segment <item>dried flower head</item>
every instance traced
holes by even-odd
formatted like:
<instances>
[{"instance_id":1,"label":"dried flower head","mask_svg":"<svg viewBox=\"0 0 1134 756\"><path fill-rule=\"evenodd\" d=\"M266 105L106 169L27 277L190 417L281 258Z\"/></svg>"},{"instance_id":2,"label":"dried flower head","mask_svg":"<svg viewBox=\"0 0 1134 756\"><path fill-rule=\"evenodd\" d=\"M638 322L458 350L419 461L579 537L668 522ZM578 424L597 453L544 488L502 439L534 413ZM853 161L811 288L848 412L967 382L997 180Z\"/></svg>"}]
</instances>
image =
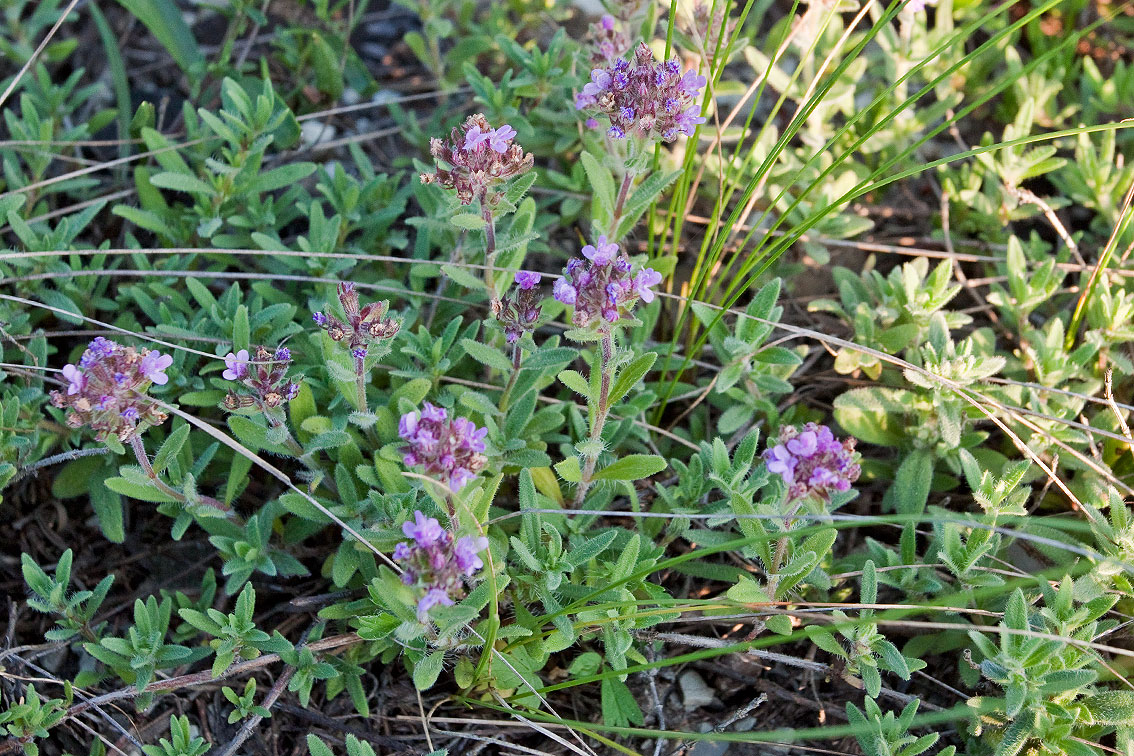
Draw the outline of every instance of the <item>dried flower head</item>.
<instances>
[{"instance_id":1,"label":"dried flower head","mask_svg":"<svg viewBox=\"0 0 1134 756\"><path fill-rule=\"evenodd\" d=\"M425 591L417 606L419 620L424 622L430 609L438 605L453 605L454 599L464 597L464 583L484 566L478 554L488 547L488 540L482 536L468 536L454 538L452 533L442 528L436 519L426 517L421 511L414 511L414 521L403 523L403 533L414 542L400 542L393 552L393 559L406 563L407 567L401 578L406 585L417 586Z\"/></svg>"},{"instance_id":2,"label":"dried flower head","mask_svg":"<svg viewBox=\"0 0 1134 756\"><path fill-rule=\"evenodd\" d=\"M592 65L609 65L621 57L630 49L631 43L629 36L623 31L614 16L605 13L598 22L590 24L585 41L590 49L590 61Z\"/></svg>"},{"instance_id":3,"label":"dried flower head","mask_svg":"<svg viewBox=\"0 0 1134 756\"><path fill-rule=\"evenodd\" d=\"M609 242L605 236L600 236L596 244L583 246L582 253L585 259L574 258L567 263L564 277L556 281L553 291L554 297L562 303L574 306L573 324L579 328L598 327L601 331L628 315L638 301L651 302L655 295L651 287L661 282L662 276L651 268L643 268L633 275L631 265L616 243Z\"/></svg>"},{"instance_id":4,"label":"dried flower head","mask_svg":"<svg viewBox=\"0 0 1134 756\"><path fill-rule=\"evenodd\" d=\"M256 348L254 359L250 359L248 351L242 349L235 353L229 353L225 358L226 370L221 374L225 379L242 384L249 392L240 394L230 389L225 399L225 406L231 410L256 406L263 410L274 410L297 396L299 385L297 381L288 379L287 374L291 359L290 349L279 347L274 353L261 346Z\"/></svg>"},{"instance_id":5,"label":"dried flower head","mask_svg":"<svg viewBox=\"0 0 1134 756\"><path fill-rule=\"evenodd\" d=\"M408 443L401 449L406 467L421 466L430 475L454 491L458 491L471 480L486 464L484 439L488 429L476 427L469 419L459 417L449 418L446 410L425 401L422 410L403 414L399 424L399 436Z\"/></svg>"},{"instance_id":6,"label":"dried flower head","mask_svg":"<svg viewBox=\"0 0 1134 756\"><path fill-rule=\"evenodd\" d=\"M542 278L539 273L528 271L519 271L515 276L516 289L508 292L503 298L492 302L492 311L497 320L504 327L507 343L515 343L524 333L533 331L541 313L541 298L538 292L538 286Z\"/></svg>"},{"instance_id":7,"label":"dried flower head","mask_svg":"<svg viewBox=\"0 0 1134 756\"><path fill-rule=\"evenodd\" d=\"M802 429L792 426L782 427L776 444L767 449L763 455L769 472L780 475L789 488L789 500L799 500L809 497L829 499L831 492L846 492L859 477L861 470L854 453L855 439L849 437L840 442L827 426L809 422Z\"/></svg>"},{"instance_id":8,"label":"dried flower head","mask_svg":"<svg viewBox=\"0 0 1134 756\"><path fill-rule=\"evenodd\" d=\"M534 163L533 156L525 153L520 145L513 143L517 132L508 124L494 130L482 114L476 114L469 117L461 127L453 129L448 142L435 138L431 140L431 154L439 161L436 173L421 175L421 182L428 184L434 183L449 189L454 189L461 204L467 205L476 200L490 206L495 205L501 196L497 189L502 183L531 169Z\"/></svg>"},{"instance_id":9,"label":"dried flower head","mask_svg":"<svg viewBox=\"0 0 1134 756\"><path fill-rule=\"evenodd\" d=\"M333 340L345 342L357 358L360 354L364 358L371 343L391 340L398 332L401 324L395 319L388 316L388 302L384 301L374 302L360 307L359 296L353 283L343 282L338 285L338 298L346 317L345 323L332 315L318 312L313 315L314 322L326 331Z\"/></svg>"},{"instance_id":10,"label":"dried flower head","mask_svg":"<svg viewBox=\"0 0 1134 756\"><path fill-rule=\"evenodd\" d=\"M104 337L97 337L88 345L77 365L66 364L61 373L69 383L65 391L52 391L50 395L53 406L67 409L66 422L71 427L90 426L100 441L112 435L124 442L148 427L161 424L168 415L145 394L151 384L164 385L169 381L165 371L172 363L172 357L153 350L125 347Z\"/></svg>"},{"instance_id":11,"label":"dried flower head","mask_svg":"<svg viewBox=\"0 0 1134 756\"><path fill-rule=\"evenodd\" d=\"M633 63L621 58L608 67L593 69L590 81L576 97L576 109L598 111L610 120L609 136L620 139L632 136L673 141L680 132L692 137L697 125L705 122L696 101L707 80L692 70L683 73L677 60L657 62L648 46L643 43L635 50Z\"/></svg>"}]
</instances>

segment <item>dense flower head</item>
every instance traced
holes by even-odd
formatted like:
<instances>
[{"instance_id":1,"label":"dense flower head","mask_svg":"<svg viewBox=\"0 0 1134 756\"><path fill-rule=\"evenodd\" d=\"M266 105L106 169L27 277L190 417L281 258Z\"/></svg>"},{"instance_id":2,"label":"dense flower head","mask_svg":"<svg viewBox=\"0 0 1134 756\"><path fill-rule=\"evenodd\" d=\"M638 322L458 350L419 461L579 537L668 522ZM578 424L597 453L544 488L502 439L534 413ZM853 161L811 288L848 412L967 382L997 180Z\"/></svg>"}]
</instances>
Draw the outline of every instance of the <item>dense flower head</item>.
<instances>
[{"instance_id":1,"label":"dense flower head","mask_svg":"<svg viewBox=\"0 0 1134 756\"><path fill-rule=\"evenodd\" d=\"M124 442L148 427L161 424L168 415L145 394L151 385L165 385L169 380L165 372L173 362L172 357L153 350L123 346L103 337L97 337L90 343L77 364L66 364L61 372L67 383L66 390L50 392L53 406L67 409L66 422L71 427L91 426L100 441L112 435Z\"/></svg>"},{"instance_id":2,"label":"dense flower head","mask_svg":"<svg viewBox=\"0 0 1134 756\"><path fill-rule=\"evenodd\" d=\"M225 357L226 370L221 374L227 380L240 383L247 391L238 393L230 389L225 399L225 406L231 410L258 406L261 410L274 409L298 396L299 383L287 377L291 356L290 350L283 346L272 352L260 345L251 357L246 349L228 353Z\"/></svg>"},{"instance_id":3,"label":"dense flower head","mask_svg":"<svg viewBox=\"0 0 1134 756\"><path fill-rule=\"evenodd\" d=\"M630 49L631 43L629 36L622 30L621 26L611 14L604 14L598 22L590 24L586 38L586 42L590 50L590 61L592 65L609 64L620 58Z\"/></svg>"},{"instance_id":4,"label":"dense flower head","mask_svg":"<svg viewBox=\"0 0 1134 756\"><path fill-rule=\"evenodd\" d=\"M678 23L687 35L695 41L709 69L713 68L712 64L716 55L724 53L727 46L727 40L731 39L736 25L736 20L728 16L728 5L723 3L715 3L710 0L695 0L690 11L689 19L678 15ZM722 28L725 32L723 40L721 40Z\"/></svg>"},{"instance_id":5,"label":"dense flower head","mask_svg":"<svg viewBox=\"0 0 1134 756\"><path fill-rule=\"evenodd\" d=\"M453 129L448 141L435 138L431 140L431 154L439 161L435 174L423 173L420 177L423 184L435 183L443 187L455 190L460 204L467 205L476 200L493 206L500 199L496 188L502 183L531 169L534 163L533 156L524 152L521 146L514 142L516 130L508 125L493 129L483 114L471 115L460 127Z\"/></svg>"},{"instance_id":6,"label":"dense flower head","mask_svg":"<svg viewBox=\"0 0 1134 756\"><path fill-rule=\"evenodd\" d=\"M683 73L677 60L655 62L651 49L643 43L636 49L632 62L619 58L607 67L594 69L591 73L591 80L576 97L576 109L596 111L607 116L610 122L609 135L614 138L633 136L658 138L671 142L681 133L692 136L697 125L705 122L696 101L707 80L692 70Z\"/></svg>"},{"instance_id":7,"label":"dense flower head","mask_svg":"<svg viewBox=\"0 0 1134 756\"><path fill-rule=\"evenodd\" d=\"M608 327L628 315L638 301L651 302L655 295L652 288L663 280L659 273L650 268L644 268L632 275L632 265L621 252L619 246L601 235L594 245L587 245L581 250L585 259L575 258L567 263L564 277L555 281L553 296L562 303L574 306L573 324L578 328Z\"/></svg>"},{"instance_id":8,"label":"dense flower head","mask_svg":"<svg viewBox=\"0 0 1134 756\"><path fill-rule=\"evenodd\" d=\"M393 553L393 559L407 564L401 580L407 585L417 586L423 590L417 609L419 620L425 621L430 609L438 605L454 605L454 599L463 597L465 582L484 566L478 554L488 547L488 540L482 536L465 536L458 538L443 528L436 519L427 517L421 511L414 511L414 521L403 523L403 533L413 541L399 543Z\"/></svg>"},{"instance_id":9,"label":"dense flower head","mask_svg":"<svg viewBox=\"0 0 1134 756\"><path fill-rule=\"evenodd\" d=\"M832 492L846 492L859 477L861 470L854 453L855 439L849 437L841 441L835 438L829 427L811 422L801 428L786 426L781 428L776 444L768 448L763 455L769 472L780 475L789 489L789 500L800 500L811 496L827 500Z\"/></svg>"},{"instance_id":10,"label":"dense flower head","mask_svg":"<svg viewBox=\"0 0 1134 756\"><path fill-rule=\"evenodd\" d=\"M519 271L515 276L516 289L510 291L501 299L492 301L492 312L504 328L507 344L515 343L524 333L534 330L540 316L542 307L538 287L542 277L539 273L528 271Z\"/></svg>"},{"instance_id":11,"label":"dense flower head","mask_svg":"<svg viewBox=\"0 0 1134 756\"><path fill-rule=\"evenodd\" d=\"M388 317L388 301L373 302L361 307L355 284L348 282L343 282L338 285L338 298L347 319L345 323L334 316L321 312L313 313L313 322L326 331L332 340L344 342L350 348L356 359L364 359L369 345L374 342L392 339L400 329L400 323L392 317Z\"/></svg>"},{"instance_id":12,"label":"dense flower head","mask_svg":"<svg viewBox=\"0 0 1134 756\"><path fill-rule=\"evenodd\" d=\"M399 424L399 436L408 443L402 449L404 463L409 467L422 466L425 472L454 491L460 491L486 464L484 439L487 434L487 428L478 428L466 418L449 416L445 409L425 402L422 410L403 414Z\"/></svg>"}]
</instances>

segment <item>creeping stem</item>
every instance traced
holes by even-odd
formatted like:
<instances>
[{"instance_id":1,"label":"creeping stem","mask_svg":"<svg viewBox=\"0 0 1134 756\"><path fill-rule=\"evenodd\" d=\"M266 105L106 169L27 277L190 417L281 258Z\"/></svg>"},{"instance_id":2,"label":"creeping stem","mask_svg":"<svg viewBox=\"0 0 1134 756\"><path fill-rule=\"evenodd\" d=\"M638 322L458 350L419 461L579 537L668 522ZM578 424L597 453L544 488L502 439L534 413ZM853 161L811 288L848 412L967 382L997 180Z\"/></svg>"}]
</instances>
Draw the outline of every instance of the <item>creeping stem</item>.
<instances>
[{"instance_id":1,"label":"creeping stem","mask_svg":"<svg viewBox=\"0 0 1134 756\"><path fill-rule=\"evenodd\" d=\"M608 330L603 331L601 338L600 393L592 419L589 441L600 444L603 429L609 410L609 396L612 379L614 348L612 331ZM577 489L574 503L576 507L582 506L587 491L591 484L599 453L597 450L586 455L579 485Z\"/></svg>"}]
</instances>

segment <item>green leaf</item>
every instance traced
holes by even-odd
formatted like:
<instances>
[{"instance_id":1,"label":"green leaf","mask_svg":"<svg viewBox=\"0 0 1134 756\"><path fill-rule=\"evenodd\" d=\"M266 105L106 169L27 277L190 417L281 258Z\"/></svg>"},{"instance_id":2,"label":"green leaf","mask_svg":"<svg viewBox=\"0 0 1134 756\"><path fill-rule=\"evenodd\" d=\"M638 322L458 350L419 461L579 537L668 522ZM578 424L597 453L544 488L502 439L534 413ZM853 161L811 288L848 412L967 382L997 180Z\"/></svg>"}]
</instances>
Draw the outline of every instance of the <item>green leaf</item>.
<instances>
[{"instance_id":1,"label":"green leaf","mask_svg":"<svg viewBox=\"0 0 1134 756\"><path fill-rule=\"evenodd\" d=\"M482 290L486 288L484 280L477 276L468 269L455 265L446 264L440 267L445 275L461 286L476 291Z\"/></svg>"},{"instance_id":2,"label":"green leaf","mask_svg":"<svg viewBox=\"0 0 1134 756\"><path fill-rule=\"evenodd\" d=\"M104 482L109 473L109 469L105 467L99 467L94 478L89 481L90 487L90 502L99 522L99 526L105 537L112 542L121 543L125 540L123 503L119 494L109 488Z\"/></svg>"},{"instance_id":3,"label":"green leaf","mask_svg":"<svg viewBox=\"0 0 1134 756\"><path fill-rule=\"evenodd\" d=\"M317 737L312 734L308 734L306 738L309 756L335 756L333 750Z\"/></svg>"},{"instance_id":4,"label":"green leaf","mask_svg":"<svg viewBox=\"0 0 1134 756\"><path fill-rule=\"evenodd\" d=\"M484 229L487 224L482 216L472 213L461 213L451 217L450 222L459 228L474 231Z\"/></svg>"},{"instance_id":5,"label":"green leaf","mask_svg":"<svg viewBox=\"0 0 1134 756\"><path fill-rule=\"evenodd\" d=\"M745 604L764 604L770 602L770 598L757 582L746 576L742 576L737 584L728 589L726 595L730 600Z\"/></svg>"},{"instance_id":6,"label":"green leaf","mask_svg":"<svg viewBox=\"0 0 1134 756\"><path fill-rule=\"evenodd\" d=\"M850 434L864 442L882 446L898 446L905 437L907 424L905 415L917 399L913 392L877 387L850 390L840 395L834 402L834 415L840 426Z\"/></svg>"},{"instance_id":7,"label":"green leaf","mask_svg":"<svg viewBox=\"0 0 1134 756\"><path fill-rule=\"evenodd\" d=\"M487 366L504 371L512 371L512 363L510 359L497 349L469 338L463 338L460 343L467 354L477 361Z\"/></svg>"},{"instance_id":8,"label":"green leaf","mask_svg":"<svg viewBox=\"0 0 1134 756\"><path fill-rule=\"evenodd\" d=\"M89 493L91 486L92 479L96 472L105 465L104 455L95 455L72 460L66 463L53 478L51 492L53 496L62 499L73 498Z\"/></svg>"},{"instance_id":9,"label":"green leaf","mask_svg":"<svg viewBox=\"0 0 1134 756\"><path fill-rule=\"evenodd\" d=\"M115 492L138 500L156 503L172 503L178 500L154 487L135 482L122 477L113 477L106 480L106 486Z\"/></svg>"},{"instance_id":10,"label":"green leaf","mask_svg":"<svg viewBox=\"0 0 1134 756\"><path fill-rule=\"evenodd\" d=\"M665 469L667 464L664 458L655 455L633 454L620 459L593 475L593 480L616 480L631 481L643 479L655 474Z\"/></svg>"},{"instance_id":11,"label":"green leaf","mask_svg":"<svg viewBox=\"0 0 1134 756\"><path fill-rule=\"evenodd\" d=\"M154 470L159 473L163 472L173 459L181 450L189 436L190 428L189 424L183 424L171 433L162 445L155 456L152 465Z\"/></svg>"},{"instance_id":12,"label":"green leaf","mask_svg":"<svg viewBox=\"0 0 1134 756\"><path fill-rule=\"evenodd\" d=\"M581 469L577 457L569 457L554 465L555 470L564 481L571 483L579 483L581 480Z\"/></svg>"},{"instance_id":13,"label":"green leaf","mask_svg":"<svg viewBox=\"0 0 1134 756\"><path fill-rule=\"evenodd\" d=\"M846 652L834 637L830 631L815 625L810 625L803 628L806 634L813 644L817 646L821 649L841 658L846 658Z\"/></svg>"},{"instance_id":14,"label":"green leaf","mask_svg":"<svg viewBox=\"0 0 1134 756\"><path fill-rule=\"evenodd\" d=\"M434 651L414 665L413 680L416 688L420 691L426 690L433 686L437 680L443 667L444 651Z\"/></svg>"},{"instance_id":15,"label":"green leaf","mask_svg":"<svg viewBox=\"0 0 1134 756\"><path fill-rule=\"evenodd\" d=\"M620 371L610 391L608 402L611 407L621 400L650 370L657 358L657 352L645 352L637 357L628 365Z\"/></svg>"},{"instance_id":16,"label":"green leaf","mask_svg":"<svg viewBox=\"0 0 1134 756\"><path fill-rule=\"evenodd\" d=\"M586 399L589 399L590 389L589 385L585 378L577 371L573 370L563 370L558 375L559 381L568 388Z\"/></svg>"},{"instance_id":17,"label":"green leaf","mask_svg":"<svg viewBox=\"0 0 1134 756\"><path fill-rule=\"evenodd\" d=\"M344 78L340 66L340 60L323 35L317 32L311 32L311 49L315 74L315 82L318 90L329 95L332 101L337 101L343 92L344 86Z\"/></svg>"},{"instance_id":18,"label":"green leaf","mask_svg":"<svg viewBox=\"0 0 1134 756\"><path fill-rule=\"evenodd\" d=\"M233 349L236 351L249 348L250 340L250 332L249 315L248 308L242 304L237 307L233 325Z\"/></svg>"},{"instance_id":19,"label":"green leaf","mask_svg":"<svg viewBox=\"0 0 1134 756\"><path fill-rule=\"evenodd\" d=\"M119 0L119 3L140 20L167 50L184 71L188 72L195 68L203 68L205 61L192 32L186 23L177 4L169 0Z\"/></svg>"},{"instance_id":20,"label":"green leaf","mask_svg":"<svg viewBox=\"0 0 1134 756\"><path fill-rule=\"evenodd\" d=\"M594 193L592 204L592 219L599 228L607 228L613 213L616 200L616 189L614 179L608 167L599 159L589 152L584 151L580 155L580 160L584 168L590 186Z\"/></svg>"},{"instance_id":21,"label":"green leaf","mask_svg":"<svg viewBox=\"0 0 1134 756\"><path fill-rule=\"evenodd\" d=\"M786 615L772 615L765 620L765 625L768 630L779 635L792 635L793 629L791 619Z\"/></svg>"},{"instance_id":22,"label":"green leaf","mask_svg":"<svg viewBox=\"0 0 1134 756\"><path fill-rule=\"evenodd\" d=\"M1082 702L1096 723L1107 725L1120 725L1129 726L1134 725L1134 692L1124 690L1120 691L1107 691L1085 697Z\"/></svg>"},{"instance_id":23,"label":"green leaf","mask_svg":"<svg viewBox=\"0 0 1134 756\"><path fill-rule=\"evenodd\" d=\"M903 461L896 474L894 482L888 492L898 514L913 515L921 514L925 509L932 483L934 462L932 454L926 450L917 449L909 453Z\"/></svg>"},{"instance_id":24,"label":"green leaf","mask_svg":"<svg viewBox=\"0 0 1134 756\"><path fill-rule=\"evenodd\" d=\"M542 370L553 367L558 368L574 360L578 355L578 351L569 347L559 347L555 348L541 348L527 358L521 365L525 369Z\"/></svg>"},{"instance_id":25,"label":"green leaf","mask_svg":"<svg viewBox=\"0 0 1134 756\"><path fill-rule=\"evenodd\" d=\"M316 164L308 162L299 162L287 164L260 174L248 185L248 191L254 193L264 193L291 186L311 175L316 169Z\"/></svg>"},{"instance_id":26,"label":"green leaf","mask_svg":"<svg viewBox=\"0 0 1134 756\"><path fill-rule=\"evenodd\" d=\"M613 230L613 239L618 240L624 238L635 225L648 207L683 171L677 170L668 172L654 172L637 187L626 202L623 209L623 213L617 228Z\"/></svg>"},{"instance_id":27,"label":"green leaf","mask_svg":"<svg viewBox=\"0 0 1134 756\"><path fill-rule=\"evenodd\" d=\"M632 693L626 684L614 677L602 679L601 688L601 705L604 723L611 726L625 727L631 724L640 725L644 722L643 715Z\"/></svg>"},{"instance_id":28,"label":"green leaf","mask_svg":"<svg viewBox=\"0 0 1134 756\"><path fill-rule=\"evenodd\" d=\"M194 176L181 173L169 172L161 172L150 177L150 183L157 187L194 194L200 194L211 197L216 196L216 191L202 180Z\"/></svg>"}]
</instances>

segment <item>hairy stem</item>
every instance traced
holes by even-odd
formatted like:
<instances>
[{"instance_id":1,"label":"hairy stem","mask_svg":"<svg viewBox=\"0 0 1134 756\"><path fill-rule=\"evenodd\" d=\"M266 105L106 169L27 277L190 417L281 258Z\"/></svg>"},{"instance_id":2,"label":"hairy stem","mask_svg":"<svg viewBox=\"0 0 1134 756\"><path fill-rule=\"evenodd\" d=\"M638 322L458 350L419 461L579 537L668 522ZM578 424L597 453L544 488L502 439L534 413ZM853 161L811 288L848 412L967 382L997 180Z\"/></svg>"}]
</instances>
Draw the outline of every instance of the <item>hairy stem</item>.
<instances>
[{"instance_id":1,"label":"hairy stem","mask_svg":"<svg viewBox=\"0 0 1134 756\"><path fill-rule=\"evenodd\" d=\"M620 187L612 217L611 223L610 234L611 240L616 240L616 235L618 226L624 211L624 206L630 190L636 176L634 172L628 170L624 176Z\"/></svg>"},{"instance_id":2,"label":"hairy stem","mask_svg":"<svg viewBox=\"0 0 1134 756\"><path fill-rule=\"evenodd\" d=\"M608 330L603 332L601 340L600 385L600 394L594 410L589 438L590 442L600 442L603 428L609 412L609 394L612 381L614 347L612 331ZM596 453L586 455L579 485L576 492L574 504L576 508L582 506L587 491L591 484L599 454Z\"/></svg>"},{"instance_id":3,"label":"hairy stem","mask_svg":"<svg viewBox=\"0 0 1134 756\"><path fill-rule=\"evenodd\" d=\"M139 435L135 434L129 440L138 462L149 479L159 490L183 504L190 503L184 494L171 487L163 481L153 467ZM197 494L200 502L226 513L226 516L232 516L232 508L216 499L202 494Z\"/></svg>"},{"instance_id":4,"label":"hairy stem","mask_svg":"<svg viewBox=\"0 0 1134 756\"><path fill-rule=\"evenodd\" d=\"M315 459L313 453L305 451L291 433L287 425L272 413L265 411L265 417L270 427L275 428L283 428L284 434L283 444L305 468L323 480L321 481L337 496L337 488L332 477L328 475L322 467Z\"/></svg>"},{"instance_id":5,"label":"hairy stem","mask_svg":"<svg viewBox=\"0 0 1134 756\"><path fill-rule=\"evenodd\" d=\"M485 265L485 281L489 296L491 301L496 301L499 297L495 287L494 276L495 272L496 242L495 223L492 208L482 199L482 217L485 223L486 250Z\"/></svg>"},{"instance_id":6,"label":"hairy stem","mask_svg":"<svg viewBox=\"0 0 1134 756\"><path fill-rule=\"evenodd\" d=\"M500 411L505 411L508 407L511 392L514 386L520 370L522 354L521 353L519 342L513 343L512 360L512 371L507 384L500 398L499 407Z\"/></svg>"},{"instance_id":7,"label":"hairy stem","mask_svg":"<svg viewBox=\"0 0 1134 756\"><path fill-rule=\"evenodd\" d=\"M785 534L777 541L772 563L767 573L767 582L768 594L771 599L775 601L779 578L779 574L784 565L789 544L789 532L794 521L795 516L803 505L800 501L790 510L784 520Z\"/></svg>"},{"instance_id":8,"label":"hairy stem","mask_svg":"<svg viewBox=\"0 0 1134 756\"><path fill-rule=\"evenodd\" d=\"M365 380L366 376L365 369L365 358L353 353L355 369L357 404L359 412L366 414L368 411L368 405L367 401Z\"/></svg>"}]
</instances>

